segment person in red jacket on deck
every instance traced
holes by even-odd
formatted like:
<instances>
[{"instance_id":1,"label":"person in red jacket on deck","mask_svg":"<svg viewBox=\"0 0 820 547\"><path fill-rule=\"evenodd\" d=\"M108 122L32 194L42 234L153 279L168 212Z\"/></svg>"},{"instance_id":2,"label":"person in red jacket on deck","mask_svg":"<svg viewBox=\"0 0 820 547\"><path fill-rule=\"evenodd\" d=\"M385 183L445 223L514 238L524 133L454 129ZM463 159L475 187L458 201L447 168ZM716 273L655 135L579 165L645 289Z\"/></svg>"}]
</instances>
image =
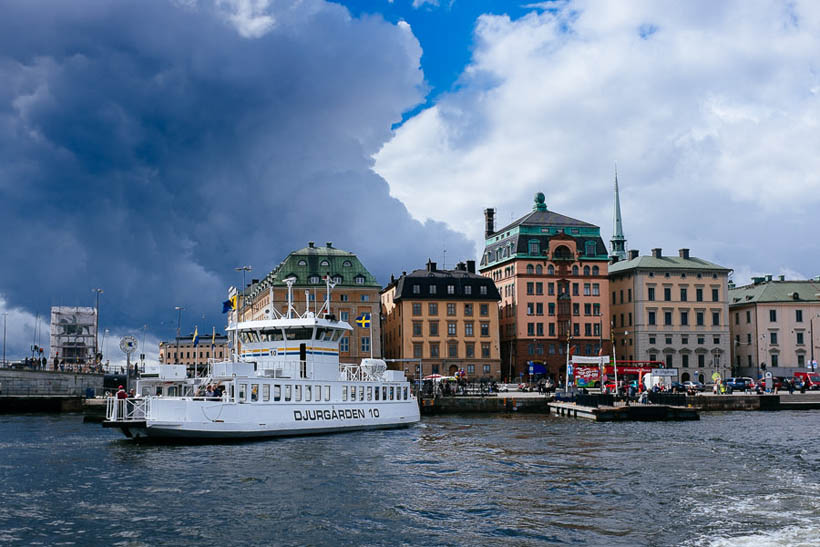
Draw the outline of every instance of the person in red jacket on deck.
<instances>
[{"instance_id":1,"label":"person in red jacket on deck","mask_svg":"<svg viewBox=\"0 0 820 547\"><path fill-rule=\"evenodd\" d=\"M118 391L116 395L117 399L125 399L127 398L127 394L122 385L118 386Z\"/></svg>"}]
</instances>

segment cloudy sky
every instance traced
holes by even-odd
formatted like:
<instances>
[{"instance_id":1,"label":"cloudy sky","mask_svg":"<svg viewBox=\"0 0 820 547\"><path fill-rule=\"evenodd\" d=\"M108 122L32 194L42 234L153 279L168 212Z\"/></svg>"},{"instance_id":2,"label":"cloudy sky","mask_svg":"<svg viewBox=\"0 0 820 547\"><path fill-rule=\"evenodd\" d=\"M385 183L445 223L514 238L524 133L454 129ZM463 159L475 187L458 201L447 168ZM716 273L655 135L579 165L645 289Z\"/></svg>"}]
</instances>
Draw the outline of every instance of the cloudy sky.
<instances>
[{"instance_id":1,"label":"cloudy sky","mask_svg":"<svg viewBox=\"0 0 820 547\"><path fill-rule=\"evenodd\" d=\"M149 348L176 331L176 305L184 306L182 330L223 328L220 301L239 278L233 267L251 263L258 278L311 239L356 252L383 283L392 273L421 266L429 255L440 262L445 248L448 264L480 255L484 207L495 207L502 223L528 212L535 192L544 191L551 209L599 225L607 241L612 231L612 176L617 162L625 229L630 248L692 249L692 253L735 269L739 282L758 272L810 277L820 273L817 219L820 211L820 9L813 2L524 2L481 0L198 0L48 1L8 0L0 24L0 207L4 229L0 245L0 309L9 313L8 353L21 356L34 337L35 314L47 314L51 305L92 305L94 287L103 288L101 322L114 338L146 329Z\"/></svg>"}]
</instances>

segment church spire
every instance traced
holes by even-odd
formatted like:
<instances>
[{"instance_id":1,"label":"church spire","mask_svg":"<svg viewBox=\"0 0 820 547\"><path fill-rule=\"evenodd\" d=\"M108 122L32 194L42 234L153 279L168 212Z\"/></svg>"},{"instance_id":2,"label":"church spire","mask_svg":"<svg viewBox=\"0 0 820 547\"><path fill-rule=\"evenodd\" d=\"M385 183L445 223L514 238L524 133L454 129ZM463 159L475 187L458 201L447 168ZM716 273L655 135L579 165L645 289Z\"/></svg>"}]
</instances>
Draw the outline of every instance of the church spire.
<instances>
[{"instance_id":1,"label":"church spire","mask_svg":"<svg viewBox=\"0 0 820 547\"><path fill-rule=\"evenodd\" d=\"M614 224L613 235L611 241L611 250L610 257L613 258L617 257L618 260L626 260L626 254L625 248L626 244L626 239L623 233L619 196L619 191L617 173L617 165L615 171L615 192L614 215Z\"/></svg>"}]
</instances>

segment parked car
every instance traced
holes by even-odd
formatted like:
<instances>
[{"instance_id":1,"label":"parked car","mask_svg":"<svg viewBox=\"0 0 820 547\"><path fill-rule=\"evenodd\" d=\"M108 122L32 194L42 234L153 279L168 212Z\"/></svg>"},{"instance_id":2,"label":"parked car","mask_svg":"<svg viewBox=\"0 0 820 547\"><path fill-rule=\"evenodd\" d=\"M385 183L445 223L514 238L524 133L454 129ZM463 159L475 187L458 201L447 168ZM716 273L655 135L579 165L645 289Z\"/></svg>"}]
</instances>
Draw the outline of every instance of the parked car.
<instances>
[{"instance_id":1,"label":"parked car","mask_svg":"<svg viewBox=\"0 0 820 547\"><path fill-rule=\"evenodd\" d=\"M795 372L794 375L795 379L800 379L805 385L806 389L812 390L816 390L820 389L820 373L814 372Z\"/></svg>"},{"instance_id":2,"label":"parked car","mask_svg":"<svg viewBox=\"0 0 820 547\"><path fill-rule=\"evenodd\" d=\"M751 378L747 377L729 377L731 378L726 378L724 382L727 388L733 391L744 391L753 389L754 382Z\"/></svg>"},{"instance_id":3,"label":"parked car","mask_svg":"<svg viewBox=\"0 0 820 547\"><path fill-rule=\"evenodd\" d=\"M702 392L706 389L703 383L696 381L687 381L683 383L683 385L686 391L695 391Z\"/></svg>"},{"instance_id":4,"label":"parked car","mask_svg":"<svg viewBox=\"0 0 820 547\"><path fill-rule=\"evenodd\" d=\"M687 391L687 389L686 384L690 382L681 383L676 381L673 381L670 386L670 391L678 393L683 393Z\"/></svg>"}]
</instances>

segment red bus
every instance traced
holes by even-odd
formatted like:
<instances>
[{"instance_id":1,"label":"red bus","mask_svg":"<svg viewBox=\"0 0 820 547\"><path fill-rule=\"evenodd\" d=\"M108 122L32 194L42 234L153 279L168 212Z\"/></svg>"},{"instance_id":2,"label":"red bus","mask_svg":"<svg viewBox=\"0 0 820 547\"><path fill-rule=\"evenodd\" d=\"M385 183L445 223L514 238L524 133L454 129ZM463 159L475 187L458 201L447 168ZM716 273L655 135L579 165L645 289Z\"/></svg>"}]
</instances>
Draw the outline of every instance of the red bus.
<instances>
[{"instance_id":1,"label":"red bus","mask_svg":"<svg viewBox=\"0 0 820 547\"><path fill-rule=\"evenodd\" d=\"M654 369L665 368L665 363L660 361L627 361L617 361L617 377L619 382L623 382L626 387L633 382L639 384L644 374L649 373ZM600 378L599 367L592 365L582 365L578 364L573 371L578 387L600 387ZM606 383L613 391L615 388L615 368L612 364L604 366L604 378Z\"/></svg>"}]
</instances>

